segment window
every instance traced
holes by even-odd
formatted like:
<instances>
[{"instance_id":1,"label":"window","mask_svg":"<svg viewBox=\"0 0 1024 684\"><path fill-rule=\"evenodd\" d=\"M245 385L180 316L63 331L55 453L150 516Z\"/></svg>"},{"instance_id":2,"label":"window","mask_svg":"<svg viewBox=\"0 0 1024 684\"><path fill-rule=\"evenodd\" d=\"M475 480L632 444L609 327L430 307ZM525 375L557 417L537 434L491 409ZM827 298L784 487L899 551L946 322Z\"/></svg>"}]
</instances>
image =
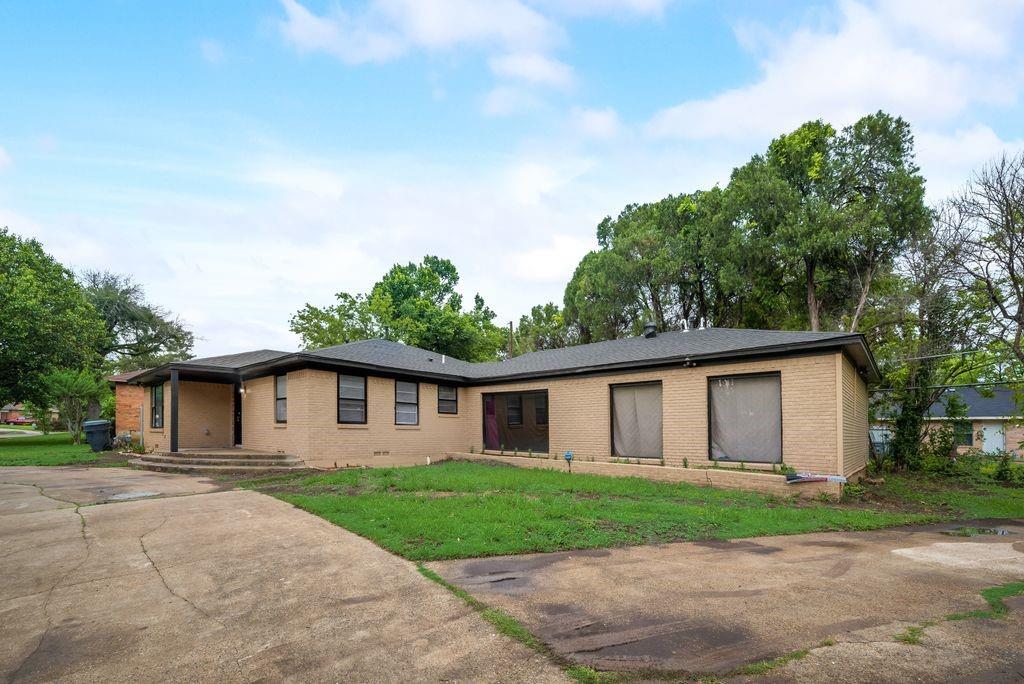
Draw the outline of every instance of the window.
<instances>
[{"instance_id":1,"label":"window","mask_svg":"<svg viewBox=\"0 0 1024 684\"><path fill-rule=\"evenodd\" d=\"M151 398L151 427L155 429L163 428L164 404L164 389L163 385L152 386L150 394Z\"/></svg>"},{"instance_id":2,"label":"window","mask_svg":"<svg viewBox=\"0 0 1024 684\"><path fill-rule=\"evenodd\" d=\"M395 381L395 425L418 425L418 383L413 382L399 381Z\"/></svg>"},{"instance_id":3,"label":"window","mask_svg":"<svg viewBox=\"0 0 1024 684\"><path fill-rule=\"evenodd\" d=\"M438 385L438 414L458 414L458 396L456 387L448 386Z\"/></svg>"},{"instance_id":4,"label":"window","mask_svg":"<svg viewBox=\"0 0 1024 684\"><path fill-rule=\"evenodd\" d=\"M367 420L366 397L366 376L359 376L338 374L338 423L347 424L365 424Z\"/></svg>"},{"instance_id":5,"label":"window","mask_svg":"<svg viewBox=\"0 0 1024 684\"><path fill-rule=\"evenodd\" d=\"M638 384L616 385L611 386L612 424L612 444L613 454L617 456L640 458L662 458L662 386L660 382Z\"/></svg>"},{"instance_id":6,"label":"window","mask_svg":"<svg viewBox=\"0 0 1024 684\"><path fill-rule=\"evenodd\" d=\"M506 421L509 426L521 426L523 421L522 404L522 399L521 395L509 395L506 400Z\"/></svg>"},{"instance_id":7,"label":"window","mask_svg":"<svg viewBox=\"0 0 1024 684\"><path fill-rule=\"evenodd\" d=\"M709 457L713 460L719 460L776 463L782 461L781 375L777 373L770 374L714 377L708 379L709 438Z\"/></svg>"},{"instance_id":8,"label":"window","mask_svg":"<svg viewBox=\"0 0 1024 684\"><path fill-rule=\"evenodd\" d=\"M534 399L535 413L535 425L548 425L548 398L546 393L536 395Z\"/></svg>"},{"instance_id":9,"label":"window","mask_svg":"<svg viewBox=\"0 0 1024 684\"><path fill-rule=\"evenodd\" d=\"M279 423L283 423L287 422L287 375L277 375L275 378L275 422Z\"/></svg>"},{"instance_id":10,"label":"window","mask_svg":"<svg viewBox=\"0 0 1024 684\"><path fill-rule=\"evenodd\" d=\"M955 437L955 442L956 446L963 446L972 447L974 444L974 435L973 424L969 421L957 421L954 423Z\"/></svg>"}]
</instances>

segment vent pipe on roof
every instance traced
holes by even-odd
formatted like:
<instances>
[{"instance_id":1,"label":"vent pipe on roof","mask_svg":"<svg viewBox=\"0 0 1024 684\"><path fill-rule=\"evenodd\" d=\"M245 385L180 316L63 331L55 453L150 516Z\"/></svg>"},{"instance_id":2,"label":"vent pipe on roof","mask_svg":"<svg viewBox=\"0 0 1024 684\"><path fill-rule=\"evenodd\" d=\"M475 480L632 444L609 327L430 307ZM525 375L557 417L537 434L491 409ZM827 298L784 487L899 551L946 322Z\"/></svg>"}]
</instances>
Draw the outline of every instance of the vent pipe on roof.
<instances>
[{"instance_id":1,"label":"vent pipe on roof","mask_svg":"<svg viewBox=\"0 0 1024 684\"><path fill-rule=\"evenodd\" d=\"M655 324L649 321L644 324L643 330L643 334L645 338L654 338L657 334L657 330Z\"/></svg>"}]
</instances>

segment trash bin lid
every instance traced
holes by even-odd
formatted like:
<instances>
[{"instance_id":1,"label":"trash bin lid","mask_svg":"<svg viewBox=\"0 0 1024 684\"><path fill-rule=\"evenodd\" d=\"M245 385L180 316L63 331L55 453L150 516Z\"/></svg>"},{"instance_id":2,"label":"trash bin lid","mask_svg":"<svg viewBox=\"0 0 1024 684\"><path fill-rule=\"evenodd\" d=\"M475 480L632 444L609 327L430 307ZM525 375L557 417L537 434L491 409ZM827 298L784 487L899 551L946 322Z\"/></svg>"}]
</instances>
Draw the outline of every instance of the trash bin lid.
<instances>
[{"instance_id":1,"label":"trash bin lid","mask_svg":"<svg viewBox=\"0 0 1024 684\"><path fill-rule=\"evenodd\" d=\"M89 420L82 423L83 428L92 427L107 427L112 423L108 420Z\"/></svg>"}]
</instances>

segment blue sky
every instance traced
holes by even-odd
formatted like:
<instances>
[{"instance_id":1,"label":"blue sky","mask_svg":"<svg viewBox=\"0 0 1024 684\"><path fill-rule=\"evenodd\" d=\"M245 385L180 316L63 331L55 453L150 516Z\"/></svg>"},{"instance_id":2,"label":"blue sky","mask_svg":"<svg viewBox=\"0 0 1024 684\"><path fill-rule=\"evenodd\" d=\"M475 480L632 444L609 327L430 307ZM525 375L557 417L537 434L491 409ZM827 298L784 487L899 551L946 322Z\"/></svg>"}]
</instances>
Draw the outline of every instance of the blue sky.
<instances>
[{"instance_id":1,"label":"blue sky","mask_svg":"<svg viewBox=\"0 0 1024 684\"><path fill-rule=\"evenodd\" d=\"M820 2L699 2L692 0L414 0L149 3L99 0L89 3L0 1L0 225L41 240L50 252L75 269L101 268L131 273L145 286L150 299L180 314L196 330L200 356L263 347L293 349L297 342L287 330L288 316L306 302L329 304L335 291L365 291L392 263L416 260L428 253L450 257L460 269L464 294L480 293L503 321L517 318L536 302L557 301L580 256L593 247L596 222L625 204L713 186L778 134L816 117L841 126L880 108L911 121L931 201L938 203L992 156L1024 150L1024 50L1024 1L897 0Z\"/></svg>"}]
</instances>

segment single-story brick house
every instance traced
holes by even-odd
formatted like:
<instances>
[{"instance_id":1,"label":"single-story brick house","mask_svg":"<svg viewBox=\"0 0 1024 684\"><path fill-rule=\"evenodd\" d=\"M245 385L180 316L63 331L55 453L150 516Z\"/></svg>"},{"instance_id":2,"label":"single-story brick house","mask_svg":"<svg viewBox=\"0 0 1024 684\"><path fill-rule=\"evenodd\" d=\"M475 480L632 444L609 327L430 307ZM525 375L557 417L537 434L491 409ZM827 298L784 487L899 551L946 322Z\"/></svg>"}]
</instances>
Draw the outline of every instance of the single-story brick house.
<instances>
[{"instance_id":1,"label":"single-story brick house","mask_svg":"<svg viewBox=\"0 0 1024 684\"><path fill-rule=\"evenodd\" d=\"M1021 405L1024 401L1024 394L1014 389L998 386L980 386L976 387L958 387L945 390L946 396L932 404L926 418L930 428L952 420L956 429L957 451L963 453L974 451L989 453L1008 451L1024 458L1024 422ZM887 420L880 420L871 426L871 435L876 444L884 448L892 434ZM949 399L948 395L955 395L966 410L965 415L951 418L947 415L946 404Z\"/></svg>"},{"instance_id":2,"label":"single-story brick house","mask_svg":"<svg viewBox=\"0 0 1024 684\"><path fill-rule=\"evenodd\" d=\"M630 462L679 469L733 465L768 470L780 462L798 470L856 478L865 471L868 453L867 383L879 381L878 369L861 334L709 328L656 334L651 326L644 336L531 353L498 362L471 363L391 341L368 340L297 353L263 350L166 364L138 375L133 381L145 387L144 438L147 449L166 452L232 447L295 455L314 467L422 464L449 454L551 456L551 462L572 450L576 466Z\"/></svg>"}]
</instances>

